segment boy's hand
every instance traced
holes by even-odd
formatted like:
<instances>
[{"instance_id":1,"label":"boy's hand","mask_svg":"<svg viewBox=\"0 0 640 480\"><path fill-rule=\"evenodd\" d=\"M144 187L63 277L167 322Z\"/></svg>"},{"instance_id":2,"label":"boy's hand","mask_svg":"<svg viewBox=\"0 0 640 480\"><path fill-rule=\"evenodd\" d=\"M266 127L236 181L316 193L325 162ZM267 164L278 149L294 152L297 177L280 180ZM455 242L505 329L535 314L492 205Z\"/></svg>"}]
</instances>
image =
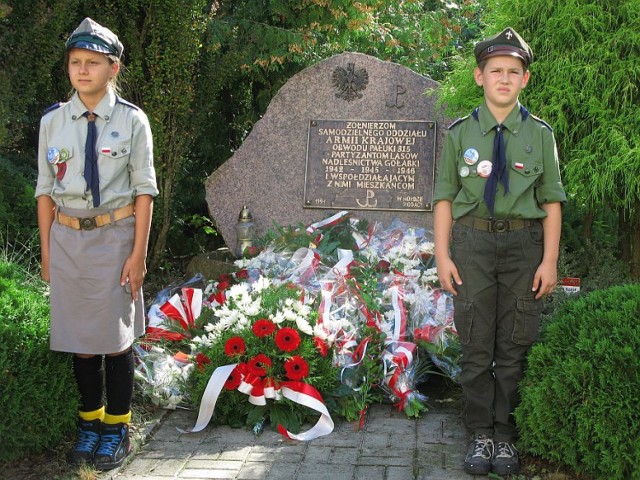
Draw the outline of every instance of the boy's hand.
<instances>
[{"instance_id":1,"label":"boy's hand","mask_svg":"<svg viewBox=\"0 0 640 480\"><path fill-rule=\"evenodd\" d=\"M539 299L545 295L552 293L557 284L557 271L555 263L546 262L548 263L542 262L539 266L534 277L532 291L537 291L535 298Z\"/></svg>"},{"instance_id":2,"label":"boy's hand","mask_svg":"<svg viewBox=\"0 0 640 480\"><path fill-rule=\"evenodd\" d=\"M457 295L457 291L454 285L462 285L462 281L455 264L448 256L444 258L437 258L436 262L439 280L442 288L454 295Z\"/></svg>"}]
</instances>

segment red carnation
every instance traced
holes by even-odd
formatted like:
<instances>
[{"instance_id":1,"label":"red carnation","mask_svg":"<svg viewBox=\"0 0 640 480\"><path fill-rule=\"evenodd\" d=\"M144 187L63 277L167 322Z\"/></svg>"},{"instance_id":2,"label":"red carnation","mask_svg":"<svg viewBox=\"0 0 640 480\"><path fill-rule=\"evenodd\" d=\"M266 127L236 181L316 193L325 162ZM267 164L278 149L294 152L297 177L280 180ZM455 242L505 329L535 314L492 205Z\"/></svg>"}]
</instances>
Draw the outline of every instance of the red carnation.
<instances>
[{"instance_id":1,"label":"red carnation","mask_svg":"<svg viewBox=\"0 0 640 480\"><path fill-rule=\"evenodd\" d=\"M318 337L314 337L314 342L317 349L322 357L326 357L328 353L328 347L326 344L322 339Z\"/></svg>"},{"instance_id":2,"label":"red carnation","mask_svg":"<svg viewBox=\"0 0 640 480\"><path fill-rule=\"evenodd\" d=\"M294 356L290 359L284 362L284 366L286 373L287 377L292 380L301 380L306 377L309 373L309 367L306 361L300 356Z\"/></svg>"},{"instance_id":3,"label":"red carnation","mask_svg":"<svg viewBox=\"0 0 640 480\"><path fill-rule=\"evenodd\" d=\"M267 368L271 367L272 363L271 359L264 354L258 354L247 362L248 364L248 371L253 374L257 376L265 376L267 372Z\"/></svg>"},{"instance_id":4,"label":"red carnation","mask_svg":"<svg viewBox=\"0 0 640 480\"><path fill-rule=\"evenodd\" d=\"M228 390L233 390L237 389L240 385L242 378L243 373L240 366L245 364L239 364L231 373L225 383L224 388Z\"/></svg>"},{"instance_id":5,"label":"red carnation","mask_svg":"<svg viewBox=\"0 0 640 480\"><path fill-rule=\"evenodd\" d=\"M240 336L236 336L231 338L225 343L224 350L226 355L230 357L239 356L244 354L246 350L246 346L244 340Z\"/></svg>"},{"instance_id":6,"label":"red carnation","mask_svg":"<svg viewBox=\"0 0 640 480\"><path fill-rule=\"evenodd\" d=\"M206 355L200 352L201 353L197 353L196 358L197 367L200 372L204 371L206 365L211 363L211 359Z\"/></svg>"},{"instance_id":7,"label":"red carnation","mask_svg":"<svg viewBox=\"0 0 640 480\"><path fill-rule=\"evenodd\" d=\"M289 327L285 327L278 330L275 337L275 342L278 348L284 351L289 352L294 350L299 347L300 341L300 337L298 333L295 329Z\"/></svg>"},{"instance_id":8,"label":"red carnation","mask_svg":"<svg viewBox=\"0 0 640 480\"><path fill-rule=\"evenodd\" d=\"M276 326L271 320L267 319L260 319L255 322L252 328L254 334L258 337L266 337L272 334L275 330Z\"/></svg>"}]
</instances>

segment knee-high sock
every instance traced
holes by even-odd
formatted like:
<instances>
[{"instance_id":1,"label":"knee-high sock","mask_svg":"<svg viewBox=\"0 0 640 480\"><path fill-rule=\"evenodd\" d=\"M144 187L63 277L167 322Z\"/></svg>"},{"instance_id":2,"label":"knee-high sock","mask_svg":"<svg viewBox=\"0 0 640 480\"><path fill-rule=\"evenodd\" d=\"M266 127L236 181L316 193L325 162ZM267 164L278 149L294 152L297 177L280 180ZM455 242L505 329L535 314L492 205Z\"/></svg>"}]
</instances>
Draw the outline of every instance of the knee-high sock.
<instances>
[{"instance_id":1,"label":"knee-high sock","mask_svg":"<svg viewBox=\"0 0 640 480\"><path fill-rule=\"evenodd\" d=\"M133 392L134 380L134 360L132 351L130 348L127 352L116 356L105 356L106 390L107 403L106 412L108 415L117 416L128 414L130 410Z\"/></svg>"},{"instance_id":2,"label":"knee-high sock","mask_svg":"<svg viewBox=\"0 0 640 480\"><path fill-rule=\"evenodd\" d=\"M98 410L103 407L103 395L104 373L102 366L102 355L97 355L87 358L83 358L73 355L73 369L80 395L80 411L85 412L90 412Z\"/></svg>"}]
</instances>

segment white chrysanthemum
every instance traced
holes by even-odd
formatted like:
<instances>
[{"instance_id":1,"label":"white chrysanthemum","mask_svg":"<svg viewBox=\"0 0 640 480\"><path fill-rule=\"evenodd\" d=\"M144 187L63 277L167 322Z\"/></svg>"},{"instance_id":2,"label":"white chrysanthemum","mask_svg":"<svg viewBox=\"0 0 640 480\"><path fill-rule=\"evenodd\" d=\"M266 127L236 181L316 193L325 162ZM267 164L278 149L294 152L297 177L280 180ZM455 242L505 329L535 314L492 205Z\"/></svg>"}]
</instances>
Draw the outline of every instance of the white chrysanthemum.
<instances>
[{"instance_id":1,"label":"white chrysanthemum","mask_svg":"<svg viewBox=\"0 0 640 480\"><path fill-rule=\"evenodd\" d=\"M300 315L305 317L309 315L311 311L311 308L307 305L299 301L296 301L293 305L294 310Z\"/></svg>"},{"instance_id":2,"label":"white chrysanthemum","mask_svg":"<svg viewBox=\"0 0 640 480\"><path fill-rule=\"evenodd\" d=\"M291 321L295 321L298 315L297 314L294 310L290 309L286 309L282 311L285 319Z\"/></svg>"},{"instance_id":3,"label":"white chrysanthemum","mask_svg":"<svg viewBox=\"0 0 640 480\"><path fill-rule=\"evenodd\" d=\"M271 286L271 282L268 277L266 277L260 276L259 278L252 286L253 291L257 293L260 293L265 290Z\"/></svg>"},{"instance_id":4,"label":"white chrysanthemum","mask_svg":"<svg viewBox=\"0 0 640 480\"><path fill-rule=\"evenodd\" d=\"M295 321L296 321L296 325L300 331L308 335L313 335L313 329L309 323L302 317L298 316Z\"/></svg>"},{"instance_id":5,"label":"white chrysanthemum","mask_svg":"<svg viewBox=\"0 0 640 480\"><path fill-rule=\"evenodd\" d=\"M285 321L286 319L283 312L279 310L275 313L277 314L270 314L269 319L273 321L275 324L279 324Z\"/></svg>"},{"instance_id":6,"label":"white chrysanthemum","mask_svg":"<svg viewBox=\"0 0 640 480\"><path fill-rule=\"evenodd\" d=\"M240 283L231 286L226 293L227 298L233 299L237 301L241 301L240 299L249 295L248 286L244 283Z\"/></svg>"},{"instance_id":7,"label":"white chrysanthemum","mask_svg":"<svg viewBox=\"0 0 640 480\"><path fill-rule=\"evenodd\" d=\"M246 306L245 305L244 311L245 315L250 316L255 316L259 314L261 310L261 300L262 299L258 298Z\"/></svg>"},{"instance_id":8,"label":"white chrysanthemum","mask_svg":"<svg viewBox=\"0 0 640 480\"><path fill-rule=\"evenodd\" d=\"M316 324L313 328L313 335L321 339L321 340L325 340L329 337L329 333L325 327L321 324Z\"/></svg>"},{"instance_id":9,"label":"white chrysanthemum","mask_svg":"<svg viewBox=\"0 0 640 480\"><path fill-rule=\"evenodd\" d=\"M288 307L292 307L294 303L294 300L290 298L286 298L284 302L284 304Z\"/></svg>"}]
</instances>

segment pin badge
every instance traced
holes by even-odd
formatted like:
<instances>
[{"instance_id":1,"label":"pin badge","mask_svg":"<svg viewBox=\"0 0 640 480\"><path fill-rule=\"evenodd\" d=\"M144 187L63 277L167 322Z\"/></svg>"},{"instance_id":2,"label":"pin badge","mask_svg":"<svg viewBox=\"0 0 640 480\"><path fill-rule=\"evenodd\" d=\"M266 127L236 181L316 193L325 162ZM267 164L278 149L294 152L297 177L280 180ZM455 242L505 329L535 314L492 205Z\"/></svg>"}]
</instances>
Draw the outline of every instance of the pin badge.
<instances>
[{"instance_id":1,"label":"pin badge","mask_svg":"<svg viewBox=\"0 0 640 480\"><path fill-rule=\"evenodd\" d=\"M47 155L48 162L52 164L56 164L60 162L60 151L59 149L54 147L50 147L48 150Z\"/></svg>"},{"instance_id":2,"label":"pin badge","mask_svg":"<svg viewBox=\"0 0 640 480\"><path fill-rule=\"evenodd\" d=\"M492 165L491 161L487 160L482 160L478 165L477 169L478 173L481 177L486 178L491 174L492 169Z\"/></svg>"},{"instance_id":3,"label":"pin badge","mask_svg":"<svg viewBox=\"0 0 640 480\"><path fill-rule=\"evenodd\" d=\"M477 162L479 158L479 154L477 150L473 148L470 148L465 151L464 156L464 161L469 165L473 165Z\"/></svg>"},{"instance_id":4,"label":"pin badge","mask_svg":"<svg viewBox=\"0 0 640 480\"><path fill-rule=\"evenodd\" d=\"M68 149L66 148L62 148L60 151L60 162L66 162L70 157L70 153Z\"/></svg>"},{"instance_id":5,"label":"pin badge","mask_svg":"<svg viewBox=\"0 0 640 480\"><path fill-rule=\"evenodd\" d=\"M525 149L526 153L532 153L533 149L534 148L530 145L526 145Z\"/></svg>"},{"instance_id":6,"label":"pin badge","mask_svg":"<svg viewBox=\"0 0 640 480\"><path fill-rule=\"evenodd\" d=\"M459 175L464 178L465 177L469 176L470 172L469 167L467 166L461 166L459 170Z\"/></svg>"},{"instance_id":7,"label":"pin badge","mask_svg":"<svg viewBox=\"0 0 640 480\"><path fill-rule=\"evenodd\" d=\"M112 131L111 133L111 137L116 138L120 137L119 136L119 132L115 131Z\"/></svg>"},{"instance_id":8,"label":"pin badge","mask_svg":"<svg viewBox=\"0 0 640 480\"><path fill-rule=\"evenodd\" d=\"M520 170L524 169L524 164L520 162L515 162L514 165L515 168Z\"/></svg>"},{"instance_id":9,"label":"pin badge","mask_svg":"<svg viewBox=\"0 0 640 480\"><path fill-rule=\"evenodd\" d=\"M111 148L109 147L102 147L100 150L102 154L107 154L111 153Z\"/></svg>"}]
</instances>

